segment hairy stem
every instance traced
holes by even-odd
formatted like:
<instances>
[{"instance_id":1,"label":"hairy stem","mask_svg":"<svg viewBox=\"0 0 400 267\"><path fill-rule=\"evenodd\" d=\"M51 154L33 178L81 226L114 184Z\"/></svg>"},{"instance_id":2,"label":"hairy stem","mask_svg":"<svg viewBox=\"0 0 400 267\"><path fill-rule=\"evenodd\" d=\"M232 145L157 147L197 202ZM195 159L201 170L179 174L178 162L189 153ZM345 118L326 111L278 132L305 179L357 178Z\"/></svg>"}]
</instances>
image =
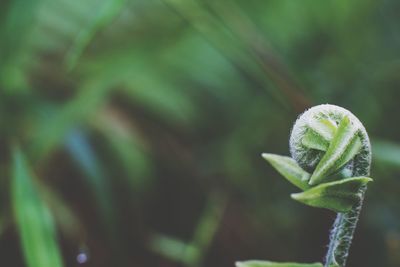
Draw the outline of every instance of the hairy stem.
<instances>
[{"instance_id":1,"label":"hairy stem","mask_svg":"<svg viewBox=\"0 0 400 267\"><path fill-rule=\"evenodd\" d=\"M346 262L353 236L359 217L362 206L363 200L364 195L366 190L366 185L359 192L362 196L361 200L354 206L352 210L346 213L338 213L331 231L330 238L330 242L328 247L328 251L326 257L325 267L337 266L344 267Z\"/></svg>"}]
</instances>

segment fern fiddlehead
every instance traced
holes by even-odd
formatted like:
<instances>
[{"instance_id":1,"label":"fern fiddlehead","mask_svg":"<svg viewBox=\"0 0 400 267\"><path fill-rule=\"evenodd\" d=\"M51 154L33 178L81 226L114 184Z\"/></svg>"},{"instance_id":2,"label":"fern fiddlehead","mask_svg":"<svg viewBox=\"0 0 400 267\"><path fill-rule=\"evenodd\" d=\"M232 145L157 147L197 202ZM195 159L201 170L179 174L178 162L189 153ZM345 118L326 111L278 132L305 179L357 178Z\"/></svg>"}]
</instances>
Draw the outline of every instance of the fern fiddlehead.
<instances>
[{"instance_id":1,"label":"fern fiddlehead","mask_svg":"<svg viewBox=\"0 0 400 267\"><path fill-rule=\"evenodd\" d=\"M332 105L320 105L310 109L298 118L293 128L290 140L290 148L292 157L304 168L314 172L310 179L310 184L315 183L334 172L339 170L344 177L342 178L364 176L369 176L371 159L371 149L368 135L365 129L359 120L350 112L340 107ZM353 193L357 195L357 199L348 212L339 212L332 228L325 266L345 266L354 231L357 223L367 185L363 184L357 189ZM313 146L313 142L307 143L307 135L311 135L315 133L322 139L325 146L320 148ZM340 126L347 117L349 122L349 126L343 135L336 139L334 134L339 134L336 126ZM326 163L329 160L336 161L338 165ZM332 140L337 140L340 138L338 145L332 144Z\"/></svg>"},{"instance_id":2,"label":"fern fiddlehead","mask_svg":"<svg viewBox=\"0 0 400 267\"><path fill-rule=\"evenodd\" d=\"M330 234L330 241L325 259L324 267L344 267L361 209L368 182L373 180L369 178L371 159L371 149L368 135L362 123L349 111L338 106L326 104L313 107L302 114L295 123L290 136L290 149L291 157L282 156L264 153L263 157L282 175L290 182L304 192L291 194L292 198L304 204L315 207L324 208L337 212L337 216ZM248 261L240 264L247 267L262 266L316 266L315 264L303 264L263 262Z\"/></svg>"}]
</instances>

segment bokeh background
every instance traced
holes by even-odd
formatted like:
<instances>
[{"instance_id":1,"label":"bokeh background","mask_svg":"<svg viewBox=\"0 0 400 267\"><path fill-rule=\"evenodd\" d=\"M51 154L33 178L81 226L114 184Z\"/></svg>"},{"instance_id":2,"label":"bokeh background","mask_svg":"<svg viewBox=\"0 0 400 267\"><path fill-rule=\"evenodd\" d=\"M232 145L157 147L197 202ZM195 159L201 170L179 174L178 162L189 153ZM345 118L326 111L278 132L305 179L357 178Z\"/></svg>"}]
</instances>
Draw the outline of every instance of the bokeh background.
<instances>
[{"instance_id":1,"label":"bokeh background","mask_svg":"<svg viewBox=\"0 0 400 267\"><path fill-rule=\"evenodd\" d=\"M297 190L283 179L259 156L264 152L288 155L288 137L297 115L310 106L323 103L337 104L351 110L365 125L371 136L374 154L372 176L376 180L370 185L348 263L352 267L400 266L400 2L395 0L325 0L131 0L1 0L0 8L0 266L23 267L95 266L232 267L235 261L249 259L308 262L322 261L334 213L307 207L290 200L289 195ZM54 265L42 266L47 260Z\"/></svg>"}]
</instances>

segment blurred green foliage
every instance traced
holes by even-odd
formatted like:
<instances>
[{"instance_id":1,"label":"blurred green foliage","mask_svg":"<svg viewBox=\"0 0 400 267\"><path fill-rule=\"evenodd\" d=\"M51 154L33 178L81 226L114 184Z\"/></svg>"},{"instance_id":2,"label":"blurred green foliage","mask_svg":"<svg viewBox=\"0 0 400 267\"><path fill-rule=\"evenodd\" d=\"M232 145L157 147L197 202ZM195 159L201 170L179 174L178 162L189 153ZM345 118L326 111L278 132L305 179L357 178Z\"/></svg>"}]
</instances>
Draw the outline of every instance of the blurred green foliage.
<instances>
[{"instance_id":1,"label":"blurred green foliage","mask_svg":"<svg viewBox=\"0 0 400 267\"><path fill-rule=\"evenodd\" d=\"M23 155L19 149L15 149L13 153L12 199L14 212L19 234L21 238L22 247L27 265L31 267L55 266L59 267L63 266L57 241L52 216L47 206L43 203L38 194L32 179L29 168Z\"/></svg>"},{"instance_id":2,"label":"blurred green foliage","mask_svg":"<svg viewBox=\"0 0 400 267\"><path fill-rule=\"evenodd\" d=\"M51 261L61 256L65 266L78 266L77 255L84 250L88 258L84 266L233 266L235 261L251 258L305 262L319 261L324 253L328 230L334 215L329 212L304 207L285 197L293 190L260 157L261 152L288 154L288 131L299 112L314 104L329 103L340 105L354 112L369 130L375 155L371 177L375 178L368 191L365 206L349 259L349 266L400 266L400 234L400 128L396 118L400 111L400 61L399 2L394 0L375 1L251 0L85 0L3 0L0 5L0 261L5 266L39 266L32 263L45 251ZM13 160L12 149L18 144L21 150ZM194 251L194 260L187 256L187 249ZM57 234L48 220L53 217ZM35 227L40 235L31 235Z\"/></svg>"}]
</instances>

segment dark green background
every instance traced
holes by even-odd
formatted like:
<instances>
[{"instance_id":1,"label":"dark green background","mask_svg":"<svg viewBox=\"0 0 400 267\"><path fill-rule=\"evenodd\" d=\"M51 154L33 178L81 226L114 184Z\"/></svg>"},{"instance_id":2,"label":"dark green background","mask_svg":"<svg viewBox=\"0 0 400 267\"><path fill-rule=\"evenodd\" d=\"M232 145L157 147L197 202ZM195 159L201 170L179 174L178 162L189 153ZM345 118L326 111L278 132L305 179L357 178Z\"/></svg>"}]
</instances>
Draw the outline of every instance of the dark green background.
<instances>
[{"instance_id":1,"label":"dark green background","mask_svg":"<svg viewBox=\"0 0 400 267\"><path fill-rule=\"evenodd\" d=\"M370 185L349 259L349 267L400 266L400 5L400 1L346 0L236 0L1 0L0 8L0 266L24 266L18 231L11 208L14 200L10 193L11 167L11 147L17 142L29 160L44 200L50 207L57 224L58 238L66 266L77 266L75 258L81 249L89 253L89 260L84 266L183 266L232 267L236 260L255 259L308 262L321 261L325 252L329 229L335 215L328 211L306 207L291 200L288 195L298 190L282 179L259 155L264 152L288 155L288 137L295 118L308 107L324 103L340 105L350 110L363 122L371 137L374 156L371 176L375 179ZM190 245L198 248L197 257L191 253Z\"/></svg>"}]
</instances>

